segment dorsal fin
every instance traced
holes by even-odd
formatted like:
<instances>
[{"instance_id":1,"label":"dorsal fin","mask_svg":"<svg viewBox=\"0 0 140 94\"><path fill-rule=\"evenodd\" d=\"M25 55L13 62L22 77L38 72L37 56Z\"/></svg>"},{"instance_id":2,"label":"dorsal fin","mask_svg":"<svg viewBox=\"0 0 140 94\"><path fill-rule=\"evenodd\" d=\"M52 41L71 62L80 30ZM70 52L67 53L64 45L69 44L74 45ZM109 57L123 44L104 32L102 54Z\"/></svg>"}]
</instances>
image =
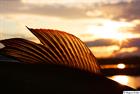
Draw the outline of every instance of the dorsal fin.
<instances>
[{"instance_id":1,"label":"dorsal fin","mask_svg":"<svg viewBox=\"0 0 140 94\"><path fill-rule=\"evenodd\" d=\"M50 63L57 64L79 69L96 73L99 73L100 68L98 65L94 56L87 46L78 38L71 34L64 32L56 30L46 29L32 29L28 28L40 41L43 44L39 44L23 39L17 38L5 40L2 40L1 43L2 43L7 47L3 48L3 50L7 55L12 56L23 62L28 63Z\"/></svg>"}]
</instances>

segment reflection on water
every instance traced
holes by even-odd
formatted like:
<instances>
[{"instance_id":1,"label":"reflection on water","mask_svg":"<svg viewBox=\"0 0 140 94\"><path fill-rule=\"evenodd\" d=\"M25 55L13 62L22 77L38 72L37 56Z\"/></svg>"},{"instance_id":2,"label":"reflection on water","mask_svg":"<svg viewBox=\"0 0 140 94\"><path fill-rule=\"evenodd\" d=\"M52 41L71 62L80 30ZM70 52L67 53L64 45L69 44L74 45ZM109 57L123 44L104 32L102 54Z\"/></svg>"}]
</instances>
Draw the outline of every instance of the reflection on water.
<instances>
[{"instance_id":1,"label":"reflection on water","mask_svg":"<svg viewBox=\"0 0 140 94\"><path fill-rule=\"evenodd\" d=\"M123 69L127 66L125 64L121 63L117 65L117 68L122 69Z\"/></svg>"},{"instance_id":2,"label":"reflection on water","mask_svg":"<svg viewBox=\"0 0 140 94\"><path fill-rule=\"evenodd\" d=\"M117 75L113 76L109 77L109 78L118 82L122 84L127 85L131 87L136 88L140 87L140 76L135 76L121 75Z\"/></svg>"},{"instance_id":3,"label":"reflection on water","mask_svg":"<svg viewBox=\"0 0 140 94\"><path fill-rule=\"evenodd\" d=\"M119 75L117 76L113 76L112 79L122 84L127 85L128 84L128 80L129 80L127 76L123 76Z\"/></svg>"}]
</instances>

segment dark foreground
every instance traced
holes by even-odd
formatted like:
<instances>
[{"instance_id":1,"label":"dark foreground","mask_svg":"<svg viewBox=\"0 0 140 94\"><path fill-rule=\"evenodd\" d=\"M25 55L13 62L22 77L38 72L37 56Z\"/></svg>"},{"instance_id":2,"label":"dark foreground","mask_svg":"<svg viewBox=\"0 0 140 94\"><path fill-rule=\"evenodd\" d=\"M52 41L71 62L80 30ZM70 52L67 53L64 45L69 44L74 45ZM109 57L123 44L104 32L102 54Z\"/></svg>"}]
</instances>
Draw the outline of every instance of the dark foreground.
<instances>
[{"instance_id":1,"label":"dark foreground","mask_svg":"<svg viewBox=\"0 0 140 94\"><path fill-rule=\"evenodd\" d=\"M0 92L0 94L8 94L8 92L12 93L13 94L123 94L123 91L126 90L133 90L133 89L126 86L121 85L113 81L106 78L101 75L91 74L91 73L75 69L69 68L64 67L64 66L49 65L47 64L39 65L33 64L35 65L29 64L31 65L25 64L11 63L5 62L1 62L0 65L0 82L1 88ZM5 92L3 93L1 93L1 92Z\"/></svg>"}]
</instances>

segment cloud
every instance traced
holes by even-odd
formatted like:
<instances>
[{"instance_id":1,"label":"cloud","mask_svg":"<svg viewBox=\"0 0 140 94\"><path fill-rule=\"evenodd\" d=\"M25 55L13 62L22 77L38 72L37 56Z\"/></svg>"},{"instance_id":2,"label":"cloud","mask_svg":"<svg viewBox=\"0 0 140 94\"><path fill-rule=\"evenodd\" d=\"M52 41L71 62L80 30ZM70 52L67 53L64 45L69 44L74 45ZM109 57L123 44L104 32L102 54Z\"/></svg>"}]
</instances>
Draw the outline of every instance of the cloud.
<instances>
[{"instance_id":1,"label":"cloud","mask_svg":"<svg viewBox=\"0 0 140 94\"><path fill-rule=\"evenodd\" d=\"M93 48L93 53L98 57L103 57L107 56L105 57L111 57L109 56L114 57L120 57L135 56L140 56L140 38L131 38L133 39L129 39L122 44L120 48L119 46L120 46L118 43L118 41L114 41L110 39L100 39L92 41L88 41L84 43L86 43L88 47ZM104 54L108 54L106 55L104 56ZM97 49L98 48L100 49ZM103 50L100 50L101 49Z\"/></svg>"},{"instance_id":2,"label":"cloud","mask_svg":"<svg viewBox=\"0 0 140 94\"><path fill-rule=\"evenodd\" d=\"M112 55L115 57L125 57L136 56L140 56L140 48L134 47L130 47L132 48L124 48L118 51L114 51Z\"/></svg>"},{"instance_id":3,"label":"cloud","mask_svg":"<svg viewBox=\"0 0 140 94\"><path fill-rule=\"evenodd\" d=\"M100 46L106 46L117 45L118 43L119 42L109 39L97 39L99 40L89 41L85 42L88 47L97 46L95 47Z\"/></svg>"},{"instance_id":4,"label":"cloud","mask_svg":"<svg viewBox=\"0 0 140 94\"><path fill-rule=\"evenodd\" d=\"M134 56L140 56L140 38L131 38L133 39L129 39L125 42L127 43L123 43L120 48L121 49L115 50L113 50L115 51L111 54L116 57L121 57Z\"/></svg>"},{"instance_id":5,"label":"cloud","mask_svg":"<svg viewBox=\"0 0 140 94\"><path fill-rule=\"evenodd\" d=\"M85 18L88 16L85 14L85 10L77 7L71 6L73 7L68 7L67 5L57 4L47 4L40 6L42 5L26 4L23 3L18 1L12 1L14 2L10 1L10 2L7 0L6 1L2 0L0 2L0 10L1 14L12 13L17 13L32 14L48 16L53 16L65 18Z\"/></svg>"},{"instance_id":6,"label":"cloud","mask_svg":"<svg viewBox=\"0 0 140 94\"><path fill-rule=\"evenodd\" d=\"M115 4L108 4L104 5L98 9L101 10L102 10L104 15L102 16L107 17L109 17L113 19L120 20L121 19L125 19L131 21L129 20L140 19L140 15L139 17L140 13L140 10L139 12L140 6L139 5L140 1L138 0L134 0L134 1L130 3L126 2L122 2Z\"/></svg>"},{"instance_id":7,"label":"cloud","mask_svg":"<svg viewBox=\"0 0 140 94\"><path fill-rule=\"evenodd\" d=\"M39 5L24 3L19 0L0 0L0 10L1 14L4 13L18 13L33 14L40 15L53 16L72 19L96 18L110 18L118 20L123 18L127 20L129 20L140 19L140 10L139 12L140 7L139 5L140 1L138 0L136 0L130 3L126 2L115 3L105 4L93 4L95 3L87 4L79 4L77 3L72 5L66 4L47 4Z\"/></svg>"},{"instance_id":8,"label":"cloud","mask_svg":"<svg viewBox=\"0 0 140 94\"><path fill-rule=\"evenodd\" d=\"M87 41L85 42L88 47L92 47L95 46L93 47L97 46L95 47L101 46L105 46L118 45L119 47L119 41L117 41L110 39L96 39L98 40L91 41ZM132 38L127 40L123 42L122 43L121 48L125 48L134 47L140 47L140 38Z\"/></svg>"},{"instance_id":9,"label":"cloud","mask_svg":"<svg viewBox=\"0 0 140 94\"><path fill-rule=\"evenodd\" d=\"M124 42L120 48L117 41L114 41L110 39L97 39L99 40L85 42L90 49L91 47L91 49L95 55L95 56L100 57L111 57L109 56L114 57L120 57L135 56L140 56L140 38L134 38L136 39L131 39L127 40L126 45Z\"/></svg>"},{"instance_id":10,"label":"cloud","mask_svg":"<svg viewBox=\"0 0 140 94\"><path fill-rule=\"evenodd\" d=\"M128 39L126 43L122 44L122 48L135 47L140 47L140 38L131 38L133 39Z\"/></svg>"},{"instance_id":11,"label":"cloud","mask_svg":"<svg viewBox=\"0 0 140 94\"><path fill-rule=\"evenodd\" d=\"M136 26L127 30L127 32L130 32L136 34L140 34L140 24L137 24ZM140 22L139 21L139 23L140 23Z\"/></svg>"}]
</instances>

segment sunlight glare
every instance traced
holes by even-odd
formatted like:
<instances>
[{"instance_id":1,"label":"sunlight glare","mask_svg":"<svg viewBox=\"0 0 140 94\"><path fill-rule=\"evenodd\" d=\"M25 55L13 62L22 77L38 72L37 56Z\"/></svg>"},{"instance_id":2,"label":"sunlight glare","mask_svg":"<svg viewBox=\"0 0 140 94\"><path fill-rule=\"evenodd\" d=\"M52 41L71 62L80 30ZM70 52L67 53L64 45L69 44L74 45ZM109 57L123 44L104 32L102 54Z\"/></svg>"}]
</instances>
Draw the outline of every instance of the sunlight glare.
<instances>
[{"instance_id":1,"label":"sunlight glare","mask_svg":"<svg viewBox=\"0 0 140 94\"><path fill-rule=\"evenodd\" d=\"M104 58L108 58L108 57L112 56L112 54L115 50L119 50L120 49L119 46L115 45L111 46L107 46L97 47L96 46L94 47L90 47L90 49L94 54L96 57ZM101 49L102 49L102 50L101 51Z\"/></svg>"},{"instance_id":2,"label":"sunlight glare","mask_svg":"<svg viewBox=\"0 0 140 94\"><path fill-rule=\"evenodd\" d=\"M130 47L128 48L123 48L118 52L122 53L126 53L124 52L131 53L137 51L138 51L139 48L137 47Z\"/></svg>"},{"instance_id":3,"label":"sunlight glare","mask_svg":"<svg viewBox=\"0 0 140 94\"><path fill-rule=\"evenodd\" d=\"M128 32L122 32L120 29L124 27L131 27L135 26L131 23L126 22L122 22L107 20L102 20L101 24L99 25L90 25L87 27L87 31L91 34L95 36L97 37L95 38L100 38L113 39L118 41L120 45L122 42L123 41L124 41L129 38L140 37L140 35L138 35Z\"/></svg>"},{"instance_id":4,"label":"sunlight glare","mask_svg":"<svg viewBox=\"0 0 140 94\"><path fill-rule=\"evenodd\" d=\"M119 83L124 85L128 85L128 81L129 81L128 77L123 75L117 75L119 76L114 76L110 78L113 80L119 82Z\"/></svg>"}]
</instances>

